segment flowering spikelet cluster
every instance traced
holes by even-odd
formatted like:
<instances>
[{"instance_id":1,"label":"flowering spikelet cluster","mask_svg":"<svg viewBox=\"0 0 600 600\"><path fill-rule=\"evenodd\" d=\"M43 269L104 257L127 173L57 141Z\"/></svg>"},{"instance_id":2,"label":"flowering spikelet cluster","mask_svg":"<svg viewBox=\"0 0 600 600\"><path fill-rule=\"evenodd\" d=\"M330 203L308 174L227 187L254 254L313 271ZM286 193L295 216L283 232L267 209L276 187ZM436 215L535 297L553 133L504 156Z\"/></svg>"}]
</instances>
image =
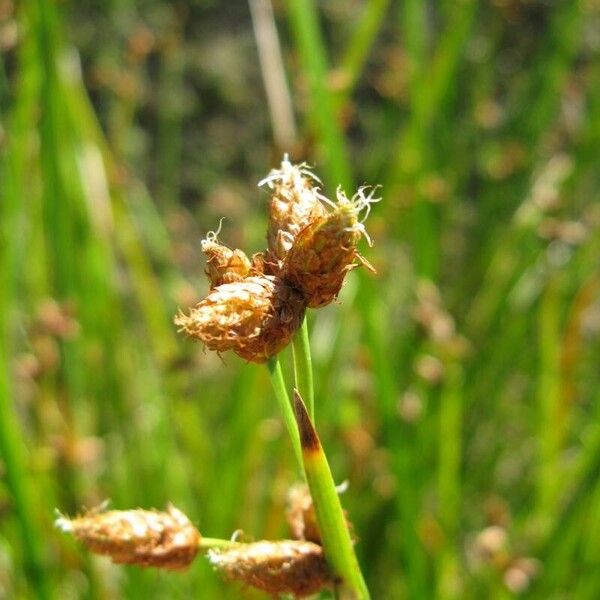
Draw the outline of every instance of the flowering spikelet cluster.
<instances>
[{"instance_id":1,"label":"flowering spikelet cluster","mask_svg":"<svg viewBox=\"0 0 600 600\"><path fill-rule=\"evenodd\" d=\"M291 594L298 599L315 593L333 582L321 546L308 541L290 540L262 541L221 549L213 549L209 551L209 560L227 579L240 581L269 593L277 597L281 594Z\"/></svg>"},{"instance_id":2,"label":"flowering spikelet cluster","mask_svg":"<svg viewBox=\"0 0 600 600\"><path fill-rule=\"evenodd\" d=\"M200 534L185 515L173 506L169 506L166 512L145 510L105 511L99 509L90 511L82 516L71 519L61 516L56 521L56 526L63 531L71 533L94 553L107 555L116 563L131 564L177 570L187 568L195 558L201 538Z\"/></svg>"},{"instance_id":3,"label":"flowering spikelet cluster","mask_svg":"<svg viewBox=\"0 0 600 600\"><path fill-rule=\"evenodd\" d=\"M212 290L209 295L192 309L189 315L179 314L175 321L182 331L193 337L200 339L212 350L223 352L227 350L233 350L241 357L254 362L263 362L283 349L289 342L301 323L304 313L304 306L301 294L285 285L278 277L263 275L249 277L240 281L219 285Z\"/></svg>"},{"instance_id":4,"label":"flowering spikelet cluster","mask_svg":"<svg viewBox=\"0 0 600 600\"><path fill-rule=\"evenodd\" d=\"M104 511L104 505L73 519L60 515L54 524L65 533L69 533L88 547L93 553L109 556L114 563L178 570L188 568L200 550L206 552L212 565L228 579L239 581L269 593L276 597L282 594L290 594L297 598L313 594L325 587L334 585L321 545L302 540L259 541L248 543L233 543L211 547L210 541L203 547L204 541L199 532L182 512L170 505L165 512L139 509Z\"/></svg>"},{"instance_id":5,"label":"flowering spikelet cluster","mask_svg":"<svg viewBox=\"0 0 600 600\"><path fill-rule=\"evenodd\" d=\"M176 315L175 322L181 331L203 342L210 349L219 352L231 350L249 361L261 363L275 355L287 345L302 321L305 309L323 307L336 299L347 273L361 264L373 269L356 249L362 235L371 243L363 224L372 203L377 202L373 189L362 188L350 199L338 188L336 203L323 196L316 184L321 183L305 164L293 165L285 155L279 169L273 169L259 185L267 185L272 192L269 204L269 219L267 231L267 249L249 259L243 251L226 247L218 242L216 233L210 232L201 247L207 258L206 272L211 286L210 294L187 313Z\"/></svg>"}]
</instances>

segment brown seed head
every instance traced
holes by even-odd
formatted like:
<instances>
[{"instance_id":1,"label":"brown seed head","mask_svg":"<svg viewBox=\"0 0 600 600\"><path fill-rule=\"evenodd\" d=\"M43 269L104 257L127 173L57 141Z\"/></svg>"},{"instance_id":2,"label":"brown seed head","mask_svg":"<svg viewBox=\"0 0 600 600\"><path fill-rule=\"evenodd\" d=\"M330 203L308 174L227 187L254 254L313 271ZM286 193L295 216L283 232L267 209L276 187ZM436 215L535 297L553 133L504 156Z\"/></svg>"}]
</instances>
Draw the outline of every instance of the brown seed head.
<instances>
[{"instance_id":1,"label":"brown seed head","mask_svg":"<svg viewBox=\"0 0 600 600\"><path fill-rule=\"evenodd\" d=\"M187 334L204 342L209 349L221 352L232 350L246 360L259 363L264 362L284 348L300 325L304 314L304 305L302 297L297 291L284 284L279 278L272 276L251 276L241 281L218 286L187 315L181 313L174 318L177 326Z\"/></svg>"},{"instance_id":2,"label":"brown seed head","mask_svg":"<svg viewBox=\"0 0 600 600\"><path fill-rule=\"evenodd\" d=\"M307 540L321 545L321 538L314 507L308 486L305 484L298 484L291 487L288 493L288 505L286 515L293 539ZM347 511L343 510L347 526L349 529L353 542L356 542L353 525L348 518ZM347 485L344 483L337 487L338 494L344 493Z\"/></svg>"},{"instance_id":3,"label":"brown seed head","mask_svg":"<svg viewBox=\"0 0 600 600\"><path fill-rule=\"evenodd\" d=\"M373 269L358 253L356 247L361 235L365 235L369 241L364 225L359 220L359 214L363 209L368 214L371 203L379 201L373 197L373 189L370 194L365 195L365 188L361 188L350 200L339 188L337 192L338 202L334 205L333 209L320 218L311 221L298 235L292 247L285 258L280 276L303 293L308 307L317 308L327 305L337 297L347 272L359 265L356 261Z\"/></svg>"},{"instance_id":4,"label":"brown seed head","mask_svg":"<svg viewBox=\"0 0 600 600\"><path fill-rule=\"evenodd\" d=\"M219 243L216 232L209 232L206 237L201 243L202 252L206 255L207 261L205 272L210 282L211 289L225 283L229 283L240 281L249 276L252 268L252 264L250 260L242 250L238 249L232 249Z\"/></svg>"},{"instance_id":5,"label":"brown seed head","mask_svg":"<svg viewBox=\"0 0 600 600\"><path fill-rule=\"evenodd\" d=\"M286 514L293 539L305 540L321 544L321 539L311 495L306 484L299 484L291 487L288 493L288 506Z\"/></svg>"},{"instance_id":6,"label":"brown seed head","mask_svg":"<svg viewBox=\"0 0 600 600\"><path fill-rule=\"evenodd\" d=\"M71 533L94 553L111 556L112 562L156 567L174 570L187 568L195 558L201 537L198 531L184 514L173 506L169 506L166 512L152 511L139 509L123 511L91 511L84 515L73 519L61 517L56 520L56 526L62 530Z\"/></svg>"},{"instance_id":7,"label":"brown seed head","mask_svg":"<svg viewBox=\"0 0 600 600\"><path fill-rule=\"evenodd\" d=\"M209 559L215 568L225 575L227 579L240 581L276 596L280 594L292 594L298 599L315 593L333 583L321 547L311 542L284 540L274 542L264 541L240 545L229 549L209 550Z\"/></svg>"},{"instance_id":8,"label":"brown seed head","mask_svg":"<svg viewBox=\"0 0 600 600\"><path fill-rule=\"evenodd\" d=\"M267 263L270 267L272 273L276 274L280 264L292 247L299 232L312 222L324 216L326 212L321 200L326 200L320 193L316 184L320 182L304 163L295 165L289 162L287 155L285 155L280 168L272 170L269 174L259 185L267 184L269 188L273 190L269 206L269 220L267 232L268 249L267 254Z\"/></svg>"}]
</instances>

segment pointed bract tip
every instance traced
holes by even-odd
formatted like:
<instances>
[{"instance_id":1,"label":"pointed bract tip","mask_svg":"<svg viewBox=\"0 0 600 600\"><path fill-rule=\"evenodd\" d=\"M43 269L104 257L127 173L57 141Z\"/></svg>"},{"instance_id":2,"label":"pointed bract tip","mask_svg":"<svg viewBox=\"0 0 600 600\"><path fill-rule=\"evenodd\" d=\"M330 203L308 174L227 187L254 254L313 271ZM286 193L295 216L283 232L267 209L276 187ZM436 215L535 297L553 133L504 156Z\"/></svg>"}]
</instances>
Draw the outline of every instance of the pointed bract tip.
<instances>
[{"instance_id":1,"label":"pointed bract tip","mask_svg":"<svg viewBox=\"0 0 600 600\"><path fill-rule=\"evenodd\" d=\"M298 391L294 388L294 409L299 430L301 444L303 451L316 451L320 449L320 442L318 436L308 413L304 402Z\"/></svg>"}]
</instances>

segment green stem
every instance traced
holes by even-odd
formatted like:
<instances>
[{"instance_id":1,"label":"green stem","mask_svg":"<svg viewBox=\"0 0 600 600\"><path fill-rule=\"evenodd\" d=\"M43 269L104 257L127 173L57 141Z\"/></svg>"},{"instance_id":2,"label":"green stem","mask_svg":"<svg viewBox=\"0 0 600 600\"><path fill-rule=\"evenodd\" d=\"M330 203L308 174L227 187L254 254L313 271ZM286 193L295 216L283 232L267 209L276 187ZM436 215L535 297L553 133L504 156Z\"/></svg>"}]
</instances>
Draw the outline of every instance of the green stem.
<instances>
[{"instance_id":1,"label":"green stem","mask_svg":"<svg viewBox=\"0 0 600 600\"><path fill-rule=\"evenodd\" d=\"M283 419L289 434L297 461L302 472L303 466L302 454L298 430L294 413L286 388L285 382L278 357L276 356L268 361L267 365L273 389L281 411Z\"/></svg>"},{"instance_id":2,"label":"green stem","mask_svg":"<svg viewBox=\"0 0 600 600\"><path fill-rule=\"evenodd\" d=\"M39 512L37 488L30 470L24 431L19 421L16 396L11 379L10 364L11 364L13 312L16 306L16 288L20 280L19 271L22 267L18 237L22 227L21 191L15 171L20 152L17 144L12 144L7 151L5 145L0 145L0 179L3 185L0 191L0 273L2 273L3 285L0 291L0 457L3 475L19 529L20 545L19 551L31 590L41 600L53 597L46 565L45 552L41 525L37 516ZM3 59L0 55L1 88L5 86ZM0 123L4 117L2 104L0 108Z\"/></svg>"},{"instance_id":3,"label":"green stem","mask_svg":"<svg viewBox=\"0 0 600 600\"><path fill-rule=\"evenodd\" d=\"M347 595L355 600L369 600L370 596L362 575L354 549L352 540L340 500L326 456L302 399L296 390L294 396L294 406L302 445L305 473L313 503L326 558L332 570L341 580L342 598Z\"/></svg>"},{"instance_id":4,"label":"green stem","mask_svg":"<svg viewBox=\"0 0 600 600\"><path fill-rule=\"evenodd\" d=\"M241 545L241 543L230 540L223 539L219 538L208 538L203 536L199 542L198 547L199 551L204 552L211 549L228 549L236 547Z\"/></svg>"},{"instance_id":5,"label":"green stem","mask_svg":"<svg viewBox=\"0 0 600 600\"><path fill-rule=\"evenodd\" d=\"M25 445L21 435L21 428L18 422L14 409L11 405L11 395L8 382L8 375L3 367L6 363L4 352L0 352L2 359L2 368L0 368L0 455L3 460L7 486L13 501L15 511L20 529L24 563L31 587L35 590L37 597L43 599L52 597L47 579L41 533L35 514L36 510L36 496L34 484L28 471L25 453Z\"/></svg>"},{"instance_id":6,"label":"green stem","mask_svg":"<svg viewBox=\"0 0 600 600\"><path fill-rule=\"evenodd\" d=\"M305 318L300 328L294 337L292 345L293 351L295 381L295 385L306 404L311 419L314 424L314 392L312 363L308 330L307 319Z\"/></svg>"},{"instance_id":7,"label":"green stem","mask_svg":"<svg viewBox=\"0 0 600 600\"><path fill-rule=\"evenodd\" d=\"M351 537L327 459L314 428L314 392L311 353L307 322L305 318L301 327L293 339L293 351L296 388L294 392L294 410L298 424L294 431L299 432L302 449L302 459L327 559L335 573L342 579L344 589L348 589L356 600L366 600L370 597L355 554Z\"/></svg>"},{"instance_id":8,"label":"green stem","mask_svg":"<svg viewBox=\"0 0 600 600\"><path fill-rule=\"evenodd\" d=\"M363 11L351 38L347 44L346 49L340 62L340 69L344 77L344 84L337 96L336 100L338 111L345 105L355 88L376 38L382 26L391 0L372 0L365 4Z\"/></svg>"},{"instance_id":9,"label":"green stem","mask_svg":"<svg viewBox=\"0 0 600 600\"><path fill-rule=\"evenodd\" d=\"M328 73L328 60L324 41L320 26L317 4L314 0L289 0L285 5L290 21L290 27L295 38L304 70L310 89L311 115L312 125L316 128L317 139L320 144L328 177L330 183L337 182L345 189L349 189L352 180L349 164L349 160L342 126L337 118L333 96L327 87Z\"/></svg>"}]
</instances>

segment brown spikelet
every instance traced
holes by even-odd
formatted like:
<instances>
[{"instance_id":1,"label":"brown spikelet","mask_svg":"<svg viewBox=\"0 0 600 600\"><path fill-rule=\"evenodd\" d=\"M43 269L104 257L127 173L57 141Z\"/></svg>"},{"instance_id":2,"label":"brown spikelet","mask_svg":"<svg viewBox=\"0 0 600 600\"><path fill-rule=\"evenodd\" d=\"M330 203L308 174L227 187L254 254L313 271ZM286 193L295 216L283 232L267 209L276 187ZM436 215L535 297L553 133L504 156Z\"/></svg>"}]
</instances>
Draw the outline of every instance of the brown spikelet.
<instances>
[{"instance_id":1,"label":"brown spikelet","mask_svg":"<svg viewBox=\"0 0 600 600\"><path fill-rule=\"evenodd\" d=\"M139 509L122 511L91 511L82 516L71 519L62 516L56 520L56 526L62 530L71 533L94 553L111 556L112 562L177 570L187 568L195 558L201 537L198 531L184 514L173 506L169 506L166 512Z\"/></svg>"},{"instance_id":2,"label":"brown spikelet","mask_svg":"<svg viewBox=\"0 0 600 600\"><path fill-rule=\"evenodd\" d=\"M297 599L313 594L333 583L321 547L311 542L295 540L283 540L274 542L266 541L244 544L229 549L209 550L209 560L217 570L224 574L227 579L240 581L276 596L280 594L293 594Z\"/></svg>"},{"instance_id":3,"label":"brown spikelet","mask_svg":"<svg viewBox=\"0 0 600 600\"><path fill-rule=\"evenodd\" d=\"M297 291L284 284L279 278L272 276L251 276L241 281L218 286L187 315L182 313L176 316L175 323L188 335L204 342L209 349L221 352L232 350L246 360L259 363L264 362L284 348L300 325L304 314L304 305L302 297Z\"/></svg>"},{"instance_id":4,"label":"brown spikelet","mask_svg":"<svg viewBox=\"0 0 600 600\"><path fill-rule=\"evenodd\" d=\"M337 297L347 272L358 266L357 260L363 264L367 264L358 253L356 247L361 235L367 235L364 226L357 219L362 208L368 211L370 203L377 201L371 194L366 196L362 187L352 199L348 199L342 191L338 190L338 201L333 209L323 216L310 222L298 235L292 247L285 258L280 276L291 285L301 291L305 298L308 307L317 308L327 305Z\"/></svg>"},{"instance_id":5,"label":"brown spikelet","mask_svg":"<svg viewBox=\"0 0 600 600\"><path fill-rule=\"evenodd\" d=\"M288 504L286 515L293 539L307 540L321 545L321 537L316 517L314 506L307 484L298 484L291 487L288 493ZM349 521L346 510L344 510L344 517L354 543L355 540L353 524ZM338 489L338 493L342 493L346 487L343 483Z\"/></svg>"},{"instance_id":6,"label":"brown spikelet","mask_svg":"<svg viewBox=\"0 0 600 600\"><path fill-rule=\"evenodd\" d=\"M210 282L211 289L225 283L229 283L240 281L249 276L252 269L252 264L250 260L242 250L238 249L232 249L218 242L215 235L212 231L201 243L202 252L206 255L207 261L205 272Z\"/></svg>"},{"instance_id":7,"label":"brown spikelet","mask_svg":"<svg viewBox=\"0 0 600 600\"><path fill-rule=\"evenodd\" d=\"M305 540L321 544L321 539L311 495L306 484L299 484L291 487L288 493L288 506L286 515L293 539Z\"/></svg>"},{"instance_id":8,"label":"brown spikelet","mask_svg":"<svg viewBox=\"0 0 600 600\"><path fill-rule=\"evenodd\" d=\"M280 264L292 247L297 236L308 224L324 216L326 212L317 186L319 182L315 175L309 171L306 164L293 165L285 155L280 168L274 170L258 185L267 184L273 191L269 205L269 219L267 233L268 249L266 259L266 264L272 274L276 274Z\"/></svg>"}]
</instances>

